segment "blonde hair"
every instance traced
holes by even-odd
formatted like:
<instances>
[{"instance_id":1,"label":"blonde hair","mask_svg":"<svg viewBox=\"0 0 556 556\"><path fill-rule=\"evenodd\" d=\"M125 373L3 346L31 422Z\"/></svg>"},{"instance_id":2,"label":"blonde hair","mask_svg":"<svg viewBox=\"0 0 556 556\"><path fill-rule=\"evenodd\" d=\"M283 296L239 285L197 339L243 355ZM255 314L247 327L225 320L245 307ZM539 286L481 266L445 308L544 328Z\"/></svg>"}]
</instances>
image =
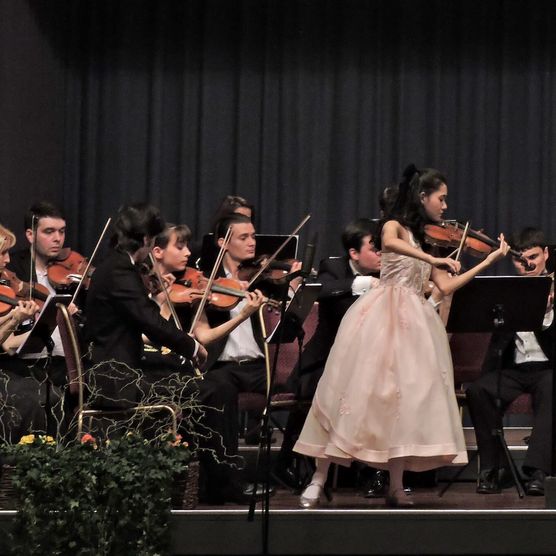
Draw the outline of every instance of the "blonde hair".
<instances>
[{"instance_id":1,"label":"blonde hair","mask_svg":"<svg viewBox=\"0 0 556 556\"><path fill-rule=\"evenodd\" d=\"M14 234L10 230L0 224L0 251L4 251L4 250L12 248L16 243L16 238Z\"/></svg>"}]
</instances>

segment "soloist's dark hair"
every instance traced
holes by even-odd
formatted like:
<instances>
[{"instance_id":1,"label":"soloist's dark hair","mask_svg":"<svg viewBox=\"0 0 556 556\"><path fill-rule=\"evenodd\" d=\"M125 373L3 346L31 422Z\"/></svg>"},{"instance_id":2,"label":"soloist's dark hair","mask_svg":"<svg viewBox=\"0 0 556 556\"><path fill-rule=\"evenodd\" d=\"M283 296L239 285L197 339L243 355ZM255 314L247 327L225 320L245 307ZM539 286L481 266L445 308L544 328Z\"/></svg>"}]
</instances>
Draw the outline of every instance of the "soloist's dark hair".
<instances>
[{"instance_id":1,"label":"soloist's dark hair","mask_svg":"<svg viewBox=\"0 0 556 556\"><path fill-rule=\"evenodd\" d=\"M348 254L350 249L354 249L358 252L361 250L362 242L365 237L370 235L374 243L374 238L377 226L377 223L368 218L359 218L347 224L343 230L341 238L344 249Z\"/></svg>"},{"instance_id":2,"label":"soloist's dark hair","mask_svg":"<svg viewBox=\"0 0 556 556\"><path fill-rule=\"evenodd\" d=\"M112 245L119 250L124 251L132 254L144 245L144 238L154 238L164 230L166 226L158 208L150 204L144 203L135 203L121 208L118 212L114 226L115 231L111 241Z\"/></svg>"},{"instance_id":3,"label":"soloist's dark hair","mask_svg":"<svg viewBox=\"0 0 556 556\"><path fill-rule=\"evenodd\" d=\"M214 236L214 240L216 244L219 238L225 238L228 228L234 224L245 223L252 224L252 220L248 217L242 214L238 213L232 213L221 219L215 224Z\"/></svg>"},{"instance_id":4,"label":"soloist's dark hair","mask_svg":"<svg viewBox=\"0 0 556 556\"><path fill-rule=\"evenodd\" d=\"M547 242L543 231L535 227L524 227L521 231L513 233L509 241L510 244L515 251L523 251L535 247L539 247L543 248L547 247Z\"/></svg>"},{"instance_id":5,"label":"soloist's dark hair","mask_svg":"<svg viewBox=\"0 0 556 556\"><path fill-rule=\"evenodd\" d=\"M424 250L429 250L424 241L424 225L430 222L421 202L421 193L428 196L438 190L442 184L446 184L446 179L438 170L430 168L417 169L413 163L405 169L395 198L385 204L385 213L381 221L377 235L376 245L380 250L380 236L384 223L390 220L396 220L403 226L409 228L415 238L421 245Z\"/></svg>"},{"instance_id":6,"label":"soloist's dark hair","mask_svg":"<svg viewBox=\"0 0 556 556\"><path fill-rule=\"evenodd\" d=\"M47 217L65 220L65 217L62 211L55 205L47 201L41 201L30 206L24 216L24 230L32 229L33 225L33 217L36 217L36 225L38 225L38 221L42 218L47 218Z\"/></svg>"},{"instance_id":7,"label":"soloist's dark hair","mask_svg":"<svg viewBox=\"0 0 556 556\"><path fill-rule=\"evenodd\" d=\"M172 232L175 232L177 243L184 245L189 244L192 235L189 227L184 224L181 225L167 224L166 228L159 234L155 237L154 246L164 249L168 246Z\"/></svg>"}]
</instances>

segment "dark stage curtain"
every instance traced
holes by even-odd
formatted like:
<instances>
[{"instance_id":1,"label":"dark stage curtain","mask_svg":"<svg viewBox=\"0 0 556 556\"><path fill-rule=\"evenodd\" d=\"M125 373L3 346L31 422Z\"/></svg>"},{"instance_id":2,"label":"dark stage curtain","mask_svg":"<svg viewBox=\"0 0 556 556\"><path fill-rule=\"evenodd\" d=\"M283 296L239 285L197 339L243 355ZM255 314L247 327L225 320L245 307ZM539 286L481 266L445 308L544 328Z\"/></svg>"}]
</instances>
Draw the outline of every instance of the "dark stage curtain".
<instances>
[{"instance_id":1,"label":"dark stage curtain","mask_svg":"<svg viewBox=\"0 0 556 556\"><path fill-rule=\"evenodd\" d=\"M256 205L259 232L286 233L307 213L314 215L304 234L319 231L319 255L340 253L339 234L342 225L355 216L378 216L377 196L383 187L397 180L407 162L440 168L448 177L450 218L468 219L492 235L536 224L556 240L555 208L556 148L556 60L552 26L556 13L555 2L440 0L325 0L89 1L28 2L37 24L64 68L63 170L58 191L69 214L70 238L87 254L104 222L123 203L145 199L159 205L168 221L189 223L198 237L204 233L219 199L230 193L243 195Z\"/></svg>"}]
</instances>

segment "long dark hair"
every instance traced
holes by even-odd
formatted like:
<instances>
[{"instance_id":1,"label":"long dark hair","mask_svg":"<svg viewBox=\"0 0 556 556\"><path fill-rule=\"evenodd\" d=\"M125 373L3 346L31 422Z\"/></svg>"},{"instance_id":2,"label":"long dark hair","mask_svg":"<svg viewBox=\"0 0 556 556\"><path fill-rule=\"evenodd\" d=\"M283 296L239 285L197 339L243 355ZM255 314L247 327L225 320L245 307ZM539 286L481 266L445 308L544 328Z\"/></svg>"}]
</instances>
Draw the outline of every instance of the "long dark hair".
<instances>
[{"instance_id":1,"label":"long dark hair","mask_svg":"<svg viewBox=\"0 0 556 556\"><path fill-rule=\"evenodd\" d=\"M424 225L430 222L421 202L421 194L428 196L438 190L442 184L446 184L446 179L438 170L430 168L418 169L414 164L410 164L403 172L402 179L398 187L397 195L389 203L385 203L384 215L381 220L375 244L380 248L382 227L388 220L396 220L403 226L409 228L417 241L419 241L424 250L428 249L424 241Z\"/></svg>"}]
</instances>

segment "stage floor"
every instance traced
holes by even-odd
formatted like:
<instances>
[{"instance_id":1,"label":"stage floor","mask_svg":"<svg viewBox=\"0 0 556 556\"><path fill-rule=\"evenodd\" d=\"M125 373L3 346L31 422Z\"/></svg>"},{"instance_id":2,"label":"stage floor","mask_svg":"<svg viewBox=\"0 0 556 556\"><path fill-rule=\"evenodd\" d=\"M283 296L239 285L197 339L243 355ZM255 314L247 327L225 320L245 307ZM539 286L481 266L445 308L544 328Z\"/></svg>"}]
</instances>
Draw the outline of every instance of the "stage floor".
<instances>
[{"instance_id":1,"label":"stage floor","mask_svg":"<svg viewBox=\"0 0 556 556\"><path fill-rule=\"evenodd\" d=\"M280 489L271 500L269 515L268 554L374 554L556 554L556 510L545 509L545 497L525 497L521 500L514 489L508 489L497 495L479 495L475 493L475 483L454 483L442 499L438 497L439 489L416 489L412 495L416 503L415 509L386 509L383 499L366 499L349 489L341 489L335 492L333 501L312 510L298 509L298 497ZM184 512L174 512L173 521L174 554L263 554L263 515L258 504L254 522L247 522L247 508L231 505L217 507L200 506L195 510Z\"/></svg>"}]
</instances>

